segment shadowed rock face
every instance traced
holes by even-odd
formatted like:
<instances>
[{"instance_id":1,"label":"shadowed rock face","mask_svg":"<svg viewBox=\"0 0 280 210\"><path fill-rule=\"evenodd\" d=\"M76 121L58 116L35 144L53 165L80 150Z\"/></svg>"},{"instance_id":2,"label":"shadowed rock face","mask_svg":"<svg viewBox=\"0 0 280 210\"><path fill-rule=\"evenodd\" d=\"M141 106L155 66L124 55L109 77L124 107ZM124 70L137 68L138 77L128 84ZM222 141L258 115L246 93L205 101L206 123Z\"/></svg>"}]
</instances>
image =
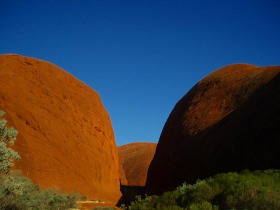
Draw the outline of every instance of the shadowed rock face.
<instances>
[{"instance_id":1,"label":"shadowed rock face","mask_svg":"<svg viewBox=\"0 0 280 210\"><path fill-rule=\"evenodd\" d=\"M238 171L245 169L253 170L258 169L280 168L280 67L258 67L251 65L241 65L231 65L220 69L207 76L193 87L176 105L170 115L163 129L158 145L157 150L148 172L147 185L151 193L161 193L167 190L173 189L184 181L191 183L195 182L198 178L202 179L221 172Z\"/></svg>"},{"instance_id":2,"label":"shadowed rock face","mask_svg":"<svg viewBox=\"0 0 280 210\"><path fill-rule=\"evenodd\" d=\"M121 184L123 185L134 186L145 186L147 176L148 168L154 155L157 143L144 143L140 142L138 143L134 143L128 144L121 146L118 147L119 158L120 164L120 168L123 168L124 172L123 175L121 172Z\"/></svg>"},{"instance_id":3,"label":"shadowed rock face","mask_svg":"<svg viewBox=\"0 0 280 210\"><path fill-rule=\"evenodd\" d=\"M20 132L15 145L15 149L23 158L15 163L15 169L19 169L36 183L45 188L53 187L68 192L78 192L86 196L90 199L99 199L116 203L121 195L119 188L118 154L110 118L102 103L98 94L93 90L63 70L48 62L17 55L0 55L0 108L6 112L9 123Z\"/></svg>"}]
</instances>

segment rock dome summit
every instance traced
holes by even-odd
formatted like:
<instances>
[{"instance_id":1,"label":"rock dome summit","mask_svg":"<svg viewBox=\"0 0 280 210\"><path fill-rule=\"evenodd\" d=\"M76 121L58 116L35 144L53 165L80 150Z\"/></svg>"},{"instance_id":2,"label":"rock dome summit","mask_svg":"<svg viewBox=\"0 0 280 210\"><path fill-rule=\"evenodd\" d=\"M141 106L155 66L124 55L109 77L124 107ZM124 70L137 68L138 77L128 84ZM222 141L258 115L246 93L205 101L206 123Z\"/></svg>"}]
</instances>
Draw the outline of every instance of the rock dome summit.
<instances>
[{"instance_id":1,"label":"rock dome summit","mask_svg":"<svg viewBox=\"0 0 280 210\"><path fill-rule=\"evenodd\" d=\"M19 133L14 149L22 156L21 160L15 162L15 169L21 170L25 176L29 177L37 184L44 188L55 188L65 192L77 192L88 197L88 199L117 203L121 196L120 187L117 148L110 118L97 93L89 87L62 69L48 62L18 55L0 55L0 108L4 110L9 122Z\"/></svg>"}]
</instances>

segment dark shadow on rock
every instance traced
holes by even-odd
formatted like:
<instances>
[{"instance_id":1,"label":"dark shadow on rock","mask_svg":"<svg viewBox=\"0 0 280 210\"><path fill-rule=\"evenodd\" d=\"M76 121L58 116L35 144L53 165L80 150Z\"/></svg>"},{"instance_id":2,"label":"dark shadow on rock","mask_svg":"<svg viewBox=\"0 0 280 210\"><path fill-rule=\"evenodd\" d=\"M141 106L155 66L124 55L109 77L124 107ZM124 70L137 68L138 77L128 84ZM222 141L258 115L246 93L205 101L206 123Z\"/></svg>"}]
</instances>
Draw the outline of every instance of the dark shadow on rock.
<instances>
[{"instance_id":1,"label":"dark shadow on rock","mask_svg":"<svg viewBox=\"0 0 280 210\"><path fill-rule=\"evenodd\" d=\"M259 89L253 94L241 105L235 110L215 124L209 127L193 136L189 137L182 133L178 134L176 138L182 140L175 143L178 145L164 145L168 150L176 146L173 152L168 155L164 154L166 161L161 160L155 155L157 159L152 161L151 166L154 167L151 175L151 167L149 169L147 183L152 186L147 194L161 194L166 191L172 190L184 182L193 183L198 179L204 179L219 173L234 171L240 171L246 169L253 170L276 169L280 169L280 76L278 73L273 79ZM158 147L162 145L160 141ZM157 166L153 162L157 161Z\"/></svg>"},{"instance_id":2,"label":"dark shadow on rock","mask_svg":"<svg viewBox=\"0 0 280 210\"><path fill-rule=\"evenodd\" d=\"M121 185L121 188L122 196L117 205L118 206L122 205L120 204L125 204L127 206L133 201L135 200L135 196L144 196L146 191L145 190L145 186L129 186Z\"/></svg>"}]
</instances>

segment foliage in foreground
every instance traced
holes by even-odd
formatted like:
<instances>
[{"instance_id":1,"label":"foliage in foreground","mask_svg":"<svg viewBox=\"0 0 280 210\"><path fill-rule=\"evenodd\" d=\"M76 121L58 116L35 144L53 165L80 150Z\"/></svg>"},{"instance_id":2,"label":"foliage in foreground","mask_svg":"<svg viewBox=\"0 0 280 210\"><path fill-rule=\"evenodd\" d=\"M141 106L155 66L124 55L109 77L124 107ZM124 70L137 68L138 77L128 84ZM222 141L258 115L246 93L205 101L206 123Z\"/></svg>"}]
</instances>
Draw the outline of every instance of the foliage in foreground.
<instances>
[{"instance_id":1,"label":"foliage in foreground","mask_svg":"<svg viewBox=\"0 0 280 210\"><path fill-rule=\"evenodd\" d=\"M2 174L0 178L0 209L16 209L14 210L21 209L66 209L76 207L76 202L84 197L77 194L60 194L55 190L51 189L45 190L41 190L38 186L33 184L31 180L26 177L22 176L15 172L12 172L10 175Z\"/></svg>"},{"instance_id":2,"label":"foliage in foreground","mask_svg":"<svg viewBox=\"0 0 280 210\"><path fill-rule=\"evenodd\" d=\"M215 210L222 209L239 210L248 209L253 210L280 209L280 170L267 170L263 171L253 171L255 172L244 171L240 173L229 173L219 174L205 180L198 180L195 184L191 185L185 183L173 191L164 193L162 196L147 196L144 198L139 197L141 196L136 197L136 201L132 202L128 209L131 210L181 210L185 209L190 210Z\"/></svg>"},{"instance_id":3,"label":"foliage in foreground","mask_svg":"<svg viewBox=\"0 0 280 210\"><path fill-rule=\"evenodd\" d=\"M2 118L5 114L5 112L1 110L0 111L0 173L2 172L7 173L10 171L10 167L13 166L13 161L16 159L20 159L20 155L10 147L15 143L18 132L12 127L10 127L6 126L7 122L7 120Z\"/></svg>"}]
</instances>

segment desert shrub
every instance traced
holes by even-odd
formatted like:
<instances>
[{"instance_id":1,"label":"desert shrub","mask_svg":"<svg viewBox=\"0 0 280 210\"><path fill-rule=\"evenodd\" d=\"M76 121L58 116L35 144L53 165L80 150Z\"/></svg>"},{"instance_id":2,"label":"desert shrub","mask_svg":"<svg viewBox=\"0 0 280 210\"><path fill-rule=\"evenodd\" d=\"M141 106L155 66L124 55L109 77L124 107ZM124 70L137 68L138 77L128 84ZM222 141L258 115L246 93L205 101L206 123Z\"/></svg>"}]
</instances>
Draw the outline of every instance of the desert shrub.
<instances>
[{"instance_id":1,"label":"desert shrub","mask_svg":"<svg viewBox=\"0 0 280 210\"><path fill-rule=\"evenodd\" d=\"M3 118L5 114L5 112L1 110L0 111L0 173L7 173L10 171L10 167L13 166L13 161L16 159L20 159L20 155L10 147L15 143L18 133L19 132L12 127L9 127L5 124L7 124L7 120Z\"/></svg>"},{"instance_id":2,"label":"desert shrub","mask_svg":"<svg viewBox=\"0 0 280 210\"><path fill-rule=\"evenodd\" d=\"M210 203L206 201L201 202L203 203L195 204L191 204L188 209L191 210L218 210L219 208L217 206L213 205Z\"/></svg>"},{"instance_id":3,"label":"desert shrub","mask_svg":"<svg viewBox=\"0 0 280 210\"><path fill-rule=\"evenodd\" d=\"M33 184L29 178L22 176L17 172L12 172L8 175L2 174L0 178L0 209L61 209L65 209L75 207L77 200L84 198L77 194L62 194L53 189L41 190L38 186Z\"/></svg>"},{"instance_id":4,"label":"desert shrub","mask_svg":"<svg viewBox=\"0 0 280 210\"><path fill-rule=\"evenodd\" d=\"M236 209L280 209L280 170L267 170L265 171L256 171L251 173L247 171L243 172L240 174L234 173L222 174L216 175L210 184L216 183L216 187L218 186L220 191L217 194L213 200L213 202L218 204L223 209L229 209L227 208Z\"/></svg>"},{"instance_id":5,"label":"desert shrub","mask_svg":"<svg viewBox=\"0 0 280 210\"><path fill-rule=\"evenodd\" d=\"M147 196L143 198L138 196L134 202L127 208L130 210L155 210L159 209L168 210L179 210L183 209L192 210L207 210L230 209L240 210L247 209L255 210L274 209L280 209L280 170L267 170L263 171L253 171L255 172L244 171L240 173L227 173L219 174L205 180L199 180L194 184L188 184L184 183L175 190L170 192L167 192L160 196Z\"/></svg>"},{"instance_id":6,"label":"desert shrub","mask_svg":"<svg viewBox=\"0 0 280 210\"><path fill-rule=\"evenodd\" d=\"M184 209L177 205L177 198L178 196L176 192L167 192L163 194L165 195L159 196L154 196L156 195L150 196L145 195L144 199L143 197L142 199L141 196L136 196L136 200L132 202L130 206L127 208L130 210L155 210L159 209L164 210L182 210Z\"/></svg>"}]
</instances>

